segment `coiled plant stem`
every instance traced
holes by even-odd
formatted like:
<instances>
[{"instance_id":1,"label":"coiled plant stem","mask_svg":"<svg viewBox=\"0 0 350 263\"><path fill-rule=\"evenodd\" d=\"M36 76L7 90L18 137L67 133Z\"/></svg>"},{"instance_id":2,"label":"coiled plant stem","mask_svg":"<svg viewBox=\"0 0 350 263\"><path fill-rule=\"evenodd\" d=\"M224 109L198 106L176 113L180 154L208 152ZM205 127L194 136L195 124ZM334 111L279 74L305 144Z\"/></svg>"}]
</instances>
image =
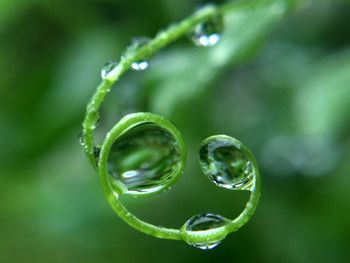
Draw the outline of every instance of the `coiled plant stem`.
<instances>
[{"instance_id":1,"label":"coiled plant stem","mask_svg":"<svg viewBox=\"0 0 350 263\"><path fill-rule=\"evenodd\" d=\"M104 149L110 148L113 141L111 138L113 131L108 133L102 147L98 162L96 163L94 152L95 144L93 134L99 109L104 101L105 97L112 87L120 78L120 77L130 69L132 63L141 60L154 54L162 48L173 42L186 34L197 25L217 15L223 15L227 13L251 11L260 6L267 6L277 2L272 0L253 0L251 1L236 1L227 3L217 7L210 5L204 7L182 21L167 28L161 31L147 44L131 52L126 52L121 58L119 63L102 81L87 105L85 118L83 122L83 130L84 146L87 158L98 171L105 195L109 204L116 214L131 226L140 231L159 238L182 240L193 243L200 243L218 239L225 237L229 233L235 231L245 224L254 213L259 200L260 192L260 180L259 173L255 167L257 167L253 155L250 156L254 163L253 167L255 175L250 197L243 212L235 219L224 226L215 229L204 234L200 234L193 232L189 232L184 235L180 229L171 229L150 224L141 220L129 212L121 203L119 199L119 193L113 191L108 181L107 162L109 152Z\"/></svg>"}]
</instances>

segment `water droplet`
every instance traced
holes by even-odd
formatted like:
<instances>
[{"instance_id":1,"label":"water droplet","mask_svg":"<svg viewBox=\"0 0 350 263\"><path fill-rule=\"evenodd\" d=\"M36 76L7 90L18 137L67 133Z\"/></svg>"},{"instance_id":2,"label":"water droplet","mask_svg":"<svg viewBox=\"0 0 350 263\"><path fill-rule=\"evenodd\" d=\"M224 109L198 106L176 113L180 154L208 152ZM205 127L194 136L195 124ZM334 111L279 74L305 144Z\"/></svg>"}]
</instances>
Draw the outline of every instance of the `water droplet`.
<instances>
[{"instance_id":1,"label":"water droplet","mask_svg":"<svg viewBox=\"0 0 350 263\"><path fill-rule=\"evenodd\" d=\"M223 16L221 15L217 15L206 21L202 23L197 25L190 34L190 39L191 37L192 42L198 46L206 47L210 47L215 45L219 42L221 38L221 34L223 30Z\"/></svg>"},{"instance_id":2,"label":"water droplet","mask_svg":"<svg viewBox=\"0 0 350 263\"><path fill-rule=\"evenodd\" d=\"M253 167L254 163L255 163L248 149L239 141L231 137L223 135L216 135L218 136L213 136L203 141L202 145L199 152L199 159L202 171L212 182L221 187L230 189L247 190L251 190L254 185L255 172L257 171L257 167Z\"/></svg>"},{"instance_id":3,"label":"water droplet","mask_svg":"<svg viewBox=\"0 0 350 263\"><path fill-rule=\"evenodd\" d=\"M102 67L101 72L101 78L105 80L106 79L108 79L108 76L111 71L117 66L117 63L113 61L109 61Z\"/></svg>"},{"instance_id":4,"label":"water droplet","mask_svg":"<svg viewBox=\"0 0 350 263\"><path fill-rule=\"evenodd\" d=\"M205 250L211 249L217 246L221 243L224 238L224 236L214 240L210 240L210 232L214 231L219 228L226 225L229 221L229 220L219 215L215 214L205 213L207 214L199 214L194 216L188 220L182 228L181 231L191 231L193 232L207 234L209 238L209 240L205 242L195 243L188 243L197 248Z\"/></svg>"},{"instance_id":5,"label":"water droplet","mask_svg":"<svg viewBox=\"0 0 350 263\"><path fill-rule=\"evenodd\" d=\"M85 146L84 134L83 131L81 131L78 136L78 139L81 146Z\"/></svg>"},{"instance_id":6,"label":"water droplet","mask_svg":"<svg viewBox=\"0 0 350 263\"><path fill-rule=\"evenodd\" d=\"M165 129L151 122L144 122L131 128L122 134L114 143L110 151L108 159L108 165L109 179L113 187L115 179L118 184L122 183L127 189L126 194L144 194L157 192L163 190L167 187L167 182L173 178L177 173L180 166L180 153L178 144L173 135Z\"/></svg>"},{"instance_id":7,"label":"water droplet","mask_svg":"<svg viewBox=\"0 0 350 263\"><path fill-rule=\"evenodd\" d=\"M143 47L144 46L149 43L150 39L151 38L145 37L133 37L131 41L127 48L127 52L134 52L138 49ZM149 57L147 57L139 61L134 62L131 64L131 68L136 71L142 71L148 68L149 64Z\"/></svg>"},{"instance_id":8,"label":"water droplet","mask_svg":"<svg viewBox=\"0 0 350 263\"><path fill-rule=\"evenodd\" d=\"M149 37L143 36L139 36L137 37L133 37L131 40L129 45L128 46L128 50L135 50L139 48L141 48L150 42L151 39Z\"/></svg>"},{"instance_id":9,"label":"water droplet","mask_svg":"<svg viewBox=\"0 0 350 263\"><path fill-rule=\"evenodd\" d=\"M98 146L94 146L93 150L93 154L95 159L96 164L98 164L100 154L101 148Z\"/></svg>"}]
</instances>

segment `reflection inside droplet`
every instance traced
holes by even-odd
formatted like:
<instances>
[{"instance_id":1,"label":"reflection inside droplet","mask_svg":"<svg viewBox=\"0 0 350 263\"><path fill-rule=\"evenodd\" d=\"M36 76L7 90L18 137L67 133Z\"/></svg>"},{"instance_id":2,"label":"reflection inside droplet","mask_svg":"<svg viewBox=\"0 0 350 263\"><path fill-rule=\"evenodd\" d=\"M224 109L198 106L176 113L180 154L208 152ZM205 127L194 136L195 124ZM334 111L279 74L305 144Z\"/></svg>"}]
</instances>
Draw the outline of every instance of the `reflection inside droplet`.
<instances>
[{"instance_id":1,"label":"reflection inside droplet","mask_svg":"<svg viewBox=\"0 0 350 263\"><path fill-rule=\"evenodd\" d=\"M136 125L117 138L110 151L108 161L109 181L117 181L122 184L127 188L127 194L142 194L156 192L164 189L168 181L172 179L178 171L180 163L180 153L178 144L173 135L168 131L153 123L146 122Z\"/></svg>"},{"instance_id":2,"label":"reflection inside droplet","mask_svg":"<svg viewBox=\"0 0 350 263\"><path fill-rule=\"evenodd\" d=\"M148 68L149 64L149 62L147 61L141 61L137 62L133 62L131 66L133 70L140 71L142 71Z\"/></svg>"},{"instance_id":3,"label":"reflection inside droplet","mask_svg":"<svg viewBox=\"0 0 350 263\"><path fill-rule=\"evenodd\" d=\"M218 43L221 37L219 34L214 34L210 35L202 35L198 38L198 42L200 46L209 47L209 46L213 46L217 43Z\"/></svg>"},{"instance_id":4,"label":"reflection inside droplet","mask_svg":"<svg viewBox=\"0 0 350 263\"><path fill-rule=\"evenodd\" d=\"M230 189L245 190L252 190L255 174L254 174L258 167L253 167L254 163L249 154L248 151L241 142L231 137L223 135L216 136L213 136L205 140L202 144L199 154L199 159L202 171L212 182L221 187Z\"/></svg>"}]
</instances>

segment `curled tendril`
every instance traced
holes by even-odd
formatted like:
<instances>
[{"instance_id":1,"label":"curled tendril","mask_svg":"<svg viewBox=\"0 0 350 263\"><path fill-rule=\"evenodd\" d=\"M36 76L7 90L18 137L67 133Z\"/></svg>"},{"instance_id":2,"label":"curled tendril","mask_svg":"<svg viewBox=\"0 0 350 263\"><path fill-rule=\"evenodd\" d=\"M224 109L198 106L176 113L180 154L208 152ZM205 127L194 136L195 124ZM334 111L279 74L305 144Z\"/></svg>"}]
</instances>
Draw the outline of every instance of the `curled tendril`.
<instances>
[{"instance_id":1,"label":"curled tendril","mask_svg":"<svg viewBox=\"0 0 350 263\"><path fill-rule=\"evenodd\" d=\"M167 131L177 141L179 158L176 164L176 169L170 178L165 181L161 189L149 194L157 193L166 189L178 180L184 169L186 160L186 152L184 143L180 133L170 122L161 116L150 113L137 113L127 115L114 126L107 134L103 142L96 161L96 150L93 133L99 114L99 109L111 87L126 72L131 68L131 64L151 56L160 49L184 35L197 25L226 12L243 8L253 8L258 5L260 1L253 3L230 3L217 7L211 5L203 8L181 22L157 34L155 38L139 48L126 51L119 63L112 68L104 78L89 102L86 109L86 115L83 124L83 131L84 148L88 159L98 172L105 196L109 204L116 214L131 226L140 231L155 237L176 240L183 240L198 247L202 244L207 244L204 248L211 248L228 234L235 231L245 224L253 214L258 203L260 192L260 181L255 158L246 147L238 141L230 137L223 135L211 136L203 142L203 146L218 139L226 147L232 145L244 153L249 162L249 171L250 175L249 188L243 188L225 187L234 189L251 191L250 197L243 212L234 220L230 220L217 216L208 214L207 218L216 223L216 227L204 229L200 231L190 228L186 224L180 229L172 229L151 224L143 221L129 212L120 202L119 196L128 192L124 184L116 182L113 186L108 178L108 158L114 142L135 126L146 123L152 123ZM205 173L216 173L202 168ZM196 222L196 217L190 222ZM205 174L209 177L214 174ZM207 161L212 161L209 156Z\"/></svg>"}]
</instances>

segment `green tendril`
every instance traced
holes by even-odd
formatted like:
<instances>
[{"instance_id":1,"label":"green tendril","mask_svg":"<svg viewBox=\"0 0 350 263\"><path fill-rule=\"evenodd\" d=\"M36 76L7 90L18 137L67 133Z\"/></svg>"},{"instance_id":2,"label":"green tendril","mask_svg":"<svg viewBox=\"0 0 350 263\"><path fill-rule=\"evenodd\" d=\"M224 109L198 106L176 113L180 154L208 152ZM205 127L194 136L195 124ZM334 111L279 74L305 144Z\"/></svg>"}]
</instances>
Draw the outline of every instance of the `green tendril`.
<instances>
[{"instance_id":1,"label":"green tendril","mask_svg":"<svg viewBox=\"0 0 350 263\"><path fill-rule=\"evenodd\" d=\"M114 126L107 134L102 144L96 162L96 151L93 133L99 116L98 111L111 88L120 78L123 74L130 70L133 63L152 56L162 48L188 33L196 26L220 15L237 12L246 12L274 4L277 1L240 1L230 2L220 6L209 5L204 7L182 21L161 31L150 41L136 49L128 49L121 57L120 62L113 67L104 78L87 105L85 118L83 124L83 133L84 147L87 158L98 171L105 196L110 206L116 214L132 227L140 231L158 238L181 240L198 247L207 249L213 247L230 233L236 231L248 221L254 213L259 200L260 192L260 179L256 161L250 151L241 143L235 139L224 135L213 136L203 141L200 153L200 163L205 174L210 178L215 178L214 183L220 186L234 190L250 190L250 197L243 211L238 217L232 220L226 219L220 216L208 214L201 217L200 215L190 220L181 229L172 229L153 225L143 221L132 214L120 203L119 196L127 193L129 187L116 179L111 183L108 162L113 144L135 128L141 125L150 123L159 127L166 132L166 136L170 136L176 141L178 158L176 162L176 169L162 183L162 187L157 193L167 189L178 180L184 169L186 161L186 149L181 135L175 127L163 117L150 113L137 113L127 115ZM245 175L242 177L226 176L238 173ZM238 155L244 162L234 162ZM208 226L216 226L211 228L202 224L206 220ZM228 161L232 166L226 166ZM145 193L146 196L154 193Z\"/></svg>"}]
</instances>

